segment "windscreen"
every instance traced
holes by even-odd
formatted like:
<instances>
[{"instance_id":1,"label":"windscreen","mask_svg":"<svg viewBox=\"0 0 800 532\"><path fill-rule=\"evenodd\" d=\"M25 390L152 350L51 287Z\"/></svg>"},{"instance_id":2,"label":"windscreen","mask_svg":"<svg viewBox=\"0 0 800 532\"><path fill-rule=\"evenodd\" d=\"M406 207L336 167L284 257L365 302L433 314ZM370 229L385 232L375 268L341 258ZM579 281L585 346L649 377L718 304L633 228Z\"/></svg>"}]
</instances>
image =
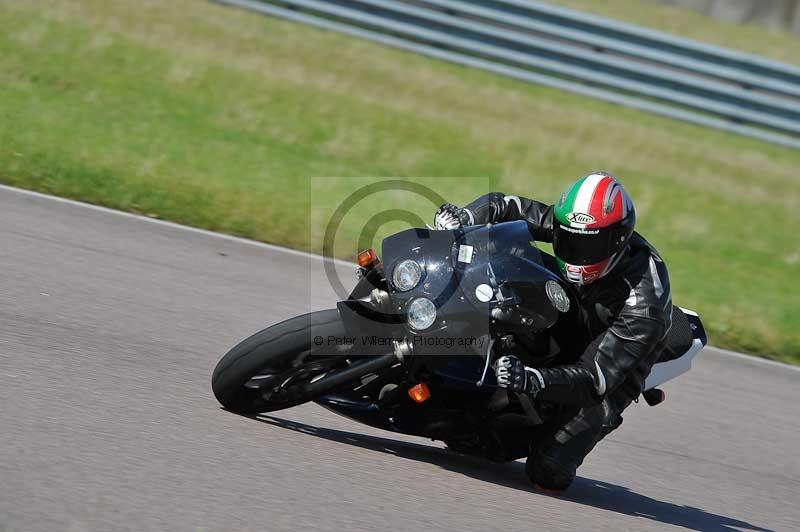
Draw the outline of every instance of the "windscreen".
<instances>
[{"instance_id":1,"label":"windscreen","mask_svg":"<svg viewBox=\"0 0 800 532\"><path fill-rule=\"evenodd\" d=\"M542 256L535 244L525 221L515 221L483 226L474 226L466 229L462 237L458 240L459 244L466 245L473 248L473 255L479 253L486 256L476 257L486 261L492 262L504 256L512 256L522 258L536 265L543 266ZM468 258L464 249L459 249L457 260L462 262Z\"/></svg>"}]
</instances>

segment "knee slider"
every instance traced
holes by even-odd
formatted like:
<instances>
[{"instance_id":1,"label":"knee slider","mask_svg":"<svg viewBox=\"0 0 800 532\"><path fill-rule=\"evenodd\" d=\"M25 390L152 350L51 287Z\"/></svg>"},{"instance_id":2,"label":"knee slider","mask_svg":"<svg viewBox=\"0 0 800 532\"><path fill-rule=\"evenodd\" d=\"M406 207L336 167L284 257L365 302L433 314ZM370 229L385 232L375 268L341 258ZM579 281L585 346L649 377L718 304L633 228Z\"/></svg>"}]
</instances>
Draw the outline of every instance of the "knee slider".
<instances>
[{"instance_id":1,"label":"knee slider","mask_svg":"<svg viewBox=\"0 0 800 532\"><path fill-rule=\"evenodd\" d=\"M569 461L562 461L559 457L540 452L531 454L526 464L526 472L532 482L546 489L562 490L568 487L572 482L576 476L577 464Z\"/></svg>"}]
</instances>

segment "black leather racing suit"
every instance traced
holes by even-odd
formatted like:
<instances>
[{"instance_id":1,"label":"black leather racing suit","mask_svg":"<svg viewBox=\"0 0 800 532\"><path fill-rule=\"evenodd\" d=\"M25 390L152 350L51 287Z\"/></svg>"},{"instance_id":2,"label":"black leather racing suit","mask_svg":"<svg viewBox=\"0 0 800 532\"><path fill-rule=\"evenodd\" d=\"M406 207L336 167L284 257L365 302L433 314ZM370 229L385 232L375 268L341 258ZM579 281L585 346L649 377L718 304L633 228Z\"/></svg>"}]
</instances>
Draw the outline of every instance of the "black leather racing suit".
<instances>
[{"instance_id":1,"label":"black leather racing suit","mask_svg":"<svg viewBox=\"0 0 800 532\"><path fill-rule=\"evenodd\" d=\"M578 296L593 340L589 344L576 364L540 369L547 385L539 394L539 398L573 405L550 437L535 444L529 464L529 473L544 487L565 487L574 477L576 469L598 441L622 423L621 412L641 393L645 379L664 348L672 317L672 302L669 279L665 264L654 247L638 234L634 233L622 259L608 275L591 284L578 288ZM543 242L553 242L553 207L530 199L498 193L490 193L480 197L465 207L472 223L479 224L518 220L527 220L534 239Z\"/></svg>"}]
</instances>

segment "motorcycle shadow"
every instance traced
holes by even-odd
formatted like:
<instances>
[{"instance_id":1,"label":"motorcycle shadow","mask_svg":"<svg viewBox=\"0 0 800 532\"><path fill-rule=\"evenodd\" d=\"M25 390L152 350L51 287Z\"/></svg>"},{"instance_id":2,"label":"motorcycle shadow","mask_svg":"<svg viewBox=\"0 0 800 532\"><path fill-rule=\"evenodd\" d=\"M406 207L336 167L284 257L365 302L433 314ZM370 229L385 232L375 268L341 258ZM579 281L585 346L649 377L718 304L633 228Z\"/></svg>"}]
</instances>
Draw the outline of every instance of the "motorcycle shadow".
<instances>
[{"instance_id":1,"label":"motorcycle shadow","mask_svg":"<svg viewBox=\"0 0 800 532\"><path fill-rule=\"evenodd\" d=\"M528 480L522 462L494 464L483 459L462 455L437 447L314 426L268 415L260 415L250 418L270 425L361 448L428 463L479 480L540 495L561 499L607 511L631 516L647 518L658 522L682 527L700 532L738 532L742 529L760 532L775 532L744 521L705 511L701 509L662 501L637 493L625 487L585 477L578 476L568 491L558 493L544 492L533 487Z\"/></svg>"}]
</instances>

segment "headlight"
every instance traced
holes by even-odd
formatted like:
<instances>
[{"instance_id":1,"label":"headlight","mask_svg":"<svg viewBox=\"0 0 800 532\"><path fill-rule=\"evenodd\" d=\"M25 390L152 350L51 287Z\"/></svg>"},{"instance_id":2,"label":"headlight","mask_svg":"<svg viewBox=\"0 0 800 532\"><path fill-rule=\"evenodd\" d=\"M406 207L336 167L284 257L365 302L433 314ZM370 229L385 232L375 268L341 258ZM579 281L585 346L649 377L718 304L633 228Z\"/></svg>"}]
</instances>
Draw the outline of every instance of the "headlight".
<instances>
[{"instance_id":1,"label":"headlight","mask_svg":"<svg viewBox=\"0 0 800 532\"><path fill-rule=\"evenodd\" d=\"M408 323L410 327L416 330L424 330L431 326L435 321L437 313L435 305L430 299L420 297L412 301L408 308L407 314L408 316Z\"/></svg>"},{"instance_id":2,"label":"headlight","mask_svg":"<svg viewBox=\"0 0 800 532\"><path fill-rule=\"evenodd\" d=\"M405 260L395 265L392 275L392 281L395 288L400 291L407 291L412 289L417 286L422 276L422 268L415 260Z\"/></svg>"},{"instance_id":3,"label":"headlight","mask_svg":"<svg viewBox=\"0 0 800 532\"><path fill-rule=\"evenodd\" d=\"M556 281L548 280L545 285L547 295L553 306L559 311L563 313L567 312L570 307L570 301L568 296L564 290Z\"/></svg>"}]
</instances>

